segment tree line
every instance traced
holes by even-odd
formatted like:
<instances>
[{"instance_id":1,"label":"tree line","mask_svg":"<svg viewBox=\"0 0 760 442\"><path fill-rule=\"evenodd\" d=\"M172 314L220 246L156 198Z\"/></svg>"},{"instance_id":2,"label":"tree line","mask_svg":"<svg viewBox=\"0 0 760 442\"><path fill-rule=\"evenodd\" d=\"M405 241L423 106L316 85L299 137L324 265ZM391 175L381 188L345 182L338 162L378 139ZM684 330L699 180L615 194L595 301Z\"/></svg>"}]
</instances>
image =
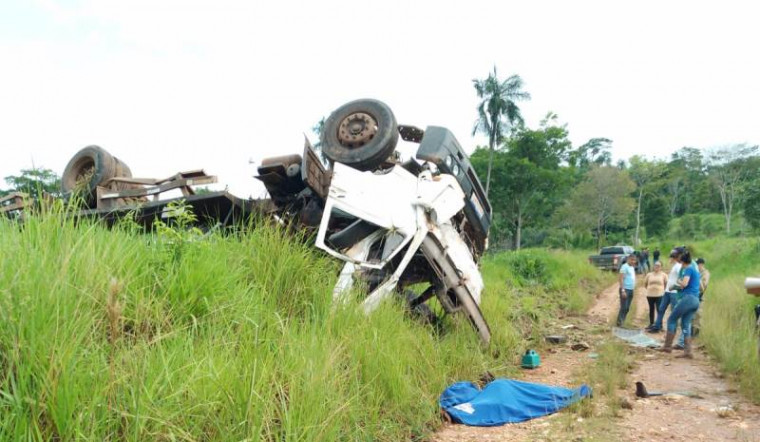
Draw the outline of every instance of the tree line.
<instances>
[{"instance_id":1,"label":"tree line","mask_svg":"<svg viewBox=\"0 0 760 442\"><path fill-rule=\"evenodd\" d=\"M488 137L488 146L478 147L471 156L471 161L485 187L493 208L493 224L490 241L498 248L517 248L540 245L588 247L617 242L639 245L643 240L666 237L675 224L679 224L675 234L688 237L704 233L703 218L715 225L715 215L722 218L722 230L729 235L737 230L732 224L737 219L750 228L760 229L760 159L758 145L738 144L703 150L683 146L666 159L648 158L637 155L612 165L611 149L612 141L604 137L594 138L579 146L573 146L568 137L567 125L559 123L558 115L549 112L536 128L526 127L517 102L530 99L518 74L500 81L495 68L486 78L472 80L479 102L473 134L482 133Z\"/></svg>"},{"instance_id":2,"label":"tree line","mask_svg":"<svg viewBox=\"0 0 760 442\"><path fill-rule=\"evenodd\" d=\"M739 144L703 150L683 146L666 159L648 158L637 155L612 165L612 140L602 137L593 138L577 147L571 143L566 123L562 124L555 113L549 112L534 129L525 124L518 104L531 99L520 76L512 75L502 80L495 69L484 79L473 79L473 85L479 100L473 134L482 133L487 137L488 145L476 148L471 157L471 161L488 194L493 210L493 220L490 243L497 249L528 246L589 247L619 242L637 245L642 241L665 237L672 234L684 239L720 232L730 235L750 229L760 230L760 153L757 145ZM13 190L33 195L42 191L56 195L60 193L60 178L52 170L33 168L4 178L9 189L0 189L0 198ZM324 118L313 130L320 133Z\"/></svg>"}]
</instances>

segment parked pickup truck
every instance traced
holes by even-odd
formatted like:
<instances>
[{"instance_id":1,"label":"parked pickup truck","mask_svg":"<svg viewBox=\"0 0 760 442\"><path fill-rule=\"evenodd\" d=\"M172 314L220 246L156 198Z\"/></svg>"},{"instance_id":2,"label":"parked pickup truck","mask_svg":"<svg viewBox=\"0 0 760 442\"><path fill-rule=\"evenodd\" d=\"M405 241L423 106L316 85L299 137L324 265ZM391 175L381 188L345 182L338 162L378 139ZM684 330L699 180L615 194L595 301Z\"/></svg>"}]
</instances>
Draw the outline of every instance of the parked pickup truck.
<instances>
[{"instance_id":1,"label":"parked pickup truck","mask_svg":"<svg viewBox=\"0 0 760 442\"><path fill-rule=\"evenodd\" d=\"M603 247L600 251L600 255L592 255L588 257L589 263L601 269L608 270L617 271L623 263L626 257L634 252L633 247L621 245L622 246L617 246Z\"/></svg>"}]
</instances>

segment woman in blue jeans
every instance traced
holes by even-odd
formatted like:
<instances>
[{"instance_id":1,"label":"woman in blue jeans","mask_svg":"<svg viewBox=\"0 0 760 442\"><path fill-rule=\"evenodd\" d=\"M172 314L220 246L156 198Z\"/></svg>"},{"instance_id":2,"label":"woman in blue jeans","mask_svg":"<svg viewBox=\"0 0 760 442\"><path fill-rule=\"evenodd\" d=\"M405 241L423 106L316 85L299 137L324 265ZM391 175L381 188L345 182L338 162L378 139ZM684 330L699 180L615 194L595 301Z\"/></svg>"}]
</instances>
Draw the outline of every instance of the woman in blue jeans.
<instances>
[{"instance_id":1,"label":"woman in blue jeans","mask_svg":"<svg viewBox=\"0 0 760 442\"><path fill-rule=\"evenodd\" d=\"M672 346L679 318L681 321L681 326L684 337L684 354L680 357L693 358L692 349L691 326L693 318L699 307L699 297L700 275L696 266L691 265L691 254L686 250L679 258L682 268L681 278L677 281L678 299L667 321L667 332L662 350L668 353L672 352Z\"/></svg>"}]
</instances>

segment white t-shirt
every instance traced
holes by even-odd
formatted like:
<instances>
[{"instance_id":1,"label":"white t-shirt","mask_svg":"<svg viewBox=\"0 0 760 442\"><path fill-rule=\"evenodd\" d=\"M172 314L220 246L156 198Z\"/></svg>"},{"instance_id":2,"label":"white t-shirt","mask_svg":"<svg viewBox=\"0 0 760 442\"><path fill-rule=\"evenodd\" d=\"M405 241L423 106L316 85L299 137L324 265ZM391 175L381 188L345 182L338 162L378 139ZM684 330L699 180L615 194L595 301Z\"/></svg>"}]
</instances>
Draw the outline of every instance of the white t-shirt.
<instances>
[{"instance_id":1,"label":"white t-shirt","mask_svg":"<svg viewBox=\"0 0 760 442\"><path fill-rule=\"evenodd\" d=\"M672 293L675 292L669 288L676 285L679 275L681 267L680 263L676 262L671 269L668 278L668 285L665 290Z\"/></svg>"}]
</instances>

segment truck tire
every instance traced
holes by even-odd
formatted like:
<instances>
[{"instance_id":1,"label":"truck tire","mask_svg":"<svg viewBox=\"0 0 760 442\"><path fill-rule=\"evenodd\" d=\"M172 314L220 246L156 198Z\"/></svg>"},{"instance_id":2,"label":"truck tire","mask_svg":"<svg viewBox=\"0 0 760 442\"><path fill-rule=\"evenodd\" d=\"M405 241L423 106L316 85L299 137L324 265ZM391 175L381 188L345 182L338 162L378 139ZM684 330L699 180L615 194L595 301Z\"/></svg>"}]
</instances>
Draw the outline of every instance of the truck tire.
<instances>
[{"instance_id":1,"label":"truck tire","mask_svg":"<svg viewBox=\"0 0 760 442\"><path fill-rule=\"evenodd\" d=\"M397 122L391 110L386 104L374 99L360 99L346 104L334 111L325 122L321 137L322 152L332 161L341 163L362 171L372 170L387 160L394 151L399 137Z\"/></svg>"},{"instance_id":2,"label":"truck tire","mask_svg":"<svg viewBox=\"0 0 760 442\"><path fill-rule=\"evenodd\" d=\"M438 324L439 320L437 316L426 302L413 307L412 308L411 302L418 296L417 293L412 290L405 290L403 296L404 296L404 300L407 310L411 316L422 321L423 323L434 326Z\"/></svg>"},{"instance_id":3,"label":"truck tire","mask_svg":"<svg viewBox=\"0 0 760 442\"><path fill-rule=\"evenodd\" d=\"M131 171L128 166L99 146L91 145L82 149L73 156L64 170L61 181L62 191L66 194L78 193L88 207L94 207L96 203L96 188L104 184L109 180L115 177L132 177ZM126 184L118 183L111 188L115 190L124 190L130 187Z\"/></svg>"}]
</instances>

